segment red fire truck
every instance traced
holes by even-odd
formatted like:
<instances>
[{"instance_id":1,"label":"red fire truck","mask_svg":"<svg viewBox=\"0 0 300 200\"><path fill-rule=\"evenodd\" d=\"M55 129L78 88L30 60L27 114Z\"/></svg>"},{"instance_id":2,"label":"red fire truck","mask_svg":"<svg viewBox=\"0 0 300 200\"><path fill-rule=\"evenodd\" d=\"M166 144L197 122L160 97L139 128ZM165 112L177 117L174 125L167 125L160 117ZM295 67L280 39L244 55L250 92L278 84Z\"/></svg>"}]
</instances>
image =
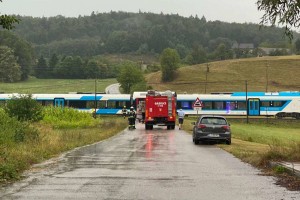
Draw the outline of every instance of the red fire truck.
<instances>
[{"instance_id":1,"label":"red fire truck","mask_svg":"<svg viewBox=\"0 0 300 200\"><path fill-rule=\"evenodd\" d=\"M176 117L176 102L177 96L175 92L168 91L164 92L158 92L153 90L149 90L146 95L145 104L145 129L153 129L153 125L158 125L167 126L167 129L175 129Z\"/></svg>"}]
</instances>

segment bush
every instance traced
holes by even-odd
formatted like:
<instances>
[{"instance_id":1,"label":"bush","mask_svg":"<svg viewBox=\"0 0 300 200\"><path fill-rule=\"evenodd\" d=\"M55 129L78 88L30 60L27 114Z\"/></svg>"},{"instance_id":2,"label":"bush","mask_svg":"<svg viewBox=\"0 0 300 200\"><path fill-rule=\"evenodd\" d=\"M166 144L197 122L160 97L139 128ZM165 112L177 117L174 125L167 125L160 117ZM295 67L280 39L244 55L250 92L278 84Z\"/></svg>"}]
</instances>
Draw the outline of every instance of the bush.
<instances>
[{"instance_id":1,"label":"bush","mask_svg":"<svg viewBox=\"0 0 300 200\"><path fill-rule=\"evenodd\" d=\"M0 133L0 146L5 145L3 144L8 145L20 142L29 141L37 141L39 138L39 134L38 130L30 126L31 125L25 122L21 122L14 118L9 117L7 113L6 113L2 110L0 110L0 128L1 126Z\"/></svg>"},{"instance_id":2,"label":"bush","mask_svg":"<svg viewBox=\"0 0 300 200\"><path fill-rule=\"evenodd\" d=\"M83 112L80 111L72 108L70 108L64 107L66 108L55 107L49 106L51 107L45 107L43 111L44 118L43 121L48 123L52 125L56 128L76 128L78 127L83 128L92 126L96 126L97 122L92 116L91 113Z\"/></svg>"},{"instance_id":3,"label":"bush","mask_svg":"<svg viewBox=\"0 0 300 200\"><path fill-rule=\"evenodd\" d=\"M28 94L30 95L20 95L19 97L13 96L12 99L8 101L4 109L8 113L10 117L16 117L18 120L23 121L38 121L42 119L43 118L42 111L42 105L37 102L36 100L32 99L32 95Z\"/></svg>"},{"instance_id":4,"label":"bush","mask_svg":"<svg viewBox=\"0 0 300 200\"><path fill-rule=\"evenodd\" d=\"M39 140L39 133L36 128L31 127L28 123L19 121L15 118L11 118L3 109L0 109L0 128L1 126L0 133L0 183L9 180L14 180L19 178L19 170L23 170L23 169L27 168L28 164L24 160L27 158L23 156L16 157L16 155L23 147L27 145L31 147Z\"/></svg>"}]
</instances>

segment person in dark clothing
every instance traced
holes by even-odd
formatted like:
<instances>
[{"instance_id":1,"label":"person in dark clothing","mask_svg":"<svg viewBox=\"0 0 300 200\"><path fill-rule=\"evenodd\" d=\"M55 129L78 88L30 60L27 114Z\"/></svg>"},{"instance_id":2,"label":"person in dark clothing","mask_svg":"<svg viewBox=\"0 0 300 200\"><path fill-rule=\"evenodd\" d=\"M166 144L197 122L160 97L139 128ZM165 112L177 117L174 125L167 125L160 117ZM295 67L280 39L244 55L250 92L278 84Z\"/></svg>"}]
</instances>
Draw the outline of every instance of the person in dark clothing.
<instances>
[{"instance_id":1,"label":"person in dark clothing","mask_svg":"<svg viewBox=\"0 0 300 200\"><path fill-rule=\"evenodd\" d=\"M124 120L127 114L127 110L125 105L122 110L122 114L124 118Z\"/></svg>"},{"instance_id":2,"label":"person in dark clothing","mask_svg":"<svg viewBox=\"0 0 300 200\"><path fill-rule=\"evenodd\" d=\"M133 107L130 107L130 112L129 110L128 116L129 128L131 128L135 129L136 114Z\"/></svg>"}]
</instances>

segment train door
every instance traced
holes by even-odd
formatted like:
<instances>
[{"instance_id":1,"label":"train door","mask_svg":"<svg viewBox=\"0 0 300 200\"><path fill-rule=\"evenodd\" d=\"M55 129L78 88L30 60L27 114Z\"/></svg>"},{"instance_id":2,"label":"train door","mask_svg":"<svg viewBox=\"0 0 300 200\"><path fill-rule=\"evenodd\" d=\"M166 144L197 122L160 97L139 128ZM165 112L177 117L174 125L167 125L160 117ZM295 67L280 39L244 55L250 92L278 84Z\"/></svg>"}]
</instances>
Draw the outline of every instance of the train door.
<instances>
[{"instance_id":1,"label":"train door","mask_svg":"<svg viewBox=\"0 0 300 200\"><path fill-rule=\"evenodd\" d=\"M260 106L259 108L260 103L260 99L256 98L251 98L249 99L248 100L248 111L250 116L256 116L260 115Z\"/></svg>"},{"instance_id":2,"label":"train door","mask_svg":"<svg viewBox=\"0 0 300 200\"><path fill-rule=\"evenodd\" d=\"M55 98L54 101L54 106L57 107L64 107L64 105L65 99L63 98Z\"/></svg>"},{"instance_id":3,"label":"train door","mask_svg":"<svg viewBox=\"0 0 300 200\"><path fill-rule=\"evenodd\" d=\"M136 98L135 102L137 118L138 120L143 122L145 117L145 98Z\"/></svg>"}]
</instances>

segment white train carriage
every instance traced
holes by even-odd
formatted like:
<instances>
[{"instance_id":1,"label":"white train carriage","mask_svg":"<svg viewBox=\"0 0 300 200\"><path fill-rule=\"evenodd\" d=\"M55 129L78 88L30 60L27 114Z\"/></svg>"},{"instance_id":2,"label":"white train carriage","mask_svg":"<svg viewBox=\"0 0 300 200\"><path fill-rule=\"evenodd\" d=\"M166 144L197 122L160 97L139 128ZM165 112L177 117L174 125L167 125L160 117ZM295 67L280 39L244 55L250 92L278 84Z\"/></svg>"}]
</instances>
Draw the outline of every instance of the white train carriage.
<instances>
[{"instance_id":1,"label":"white train carriage","mask_svg":"<svg viewBox=\"0 0 300 200\"><path fill-rule=\"evenodd\" d=\"M32 98L37 100L39 102L44 106L50 105L54 106L63 107L70 107L81 110L81 111L94 112L96 106L96 114L105 114L109 115L122 114L122 109L125 105L128 109L131 104L131 94L95 94L89 93L91 94L68 93L70 94L32 94ZM0 94L0 102L4 103L6 101L14 97L19 97L23 94L19 94L13 93L15 94Z\"/></svg>"},{"instance_id":2,"label":"white train carriage","mask_svg":"<svg viewBox=\"0 0 300 200\"><path fill-rule=\"evenodd\" d=\"M300 119L300 92L296 91L287 91L285 92L243 92L225 93L203 94L177 94L177 111L181 108L184 110L187 115L206 114L244 116L242 115L259 116L274 116L278 118L289 117ZM134 92L132 96L129 94L80 94L76 93L62 94L34 94L31 96L43 105L63 106L71 107L89 112L93 112L96 105L96 114L122 114L122 109L125 105L128 108L133 105L137 109L142 110L147 92ZM0 94L0 103L10 99L14 96L19 96L19 94ZM195 109L195 103L197 103L197 109Z\"/></svg>"},{"instance_id":3,"label":"white train carriage","mask_svg":"<svg viewBox=\"0 0 300 200\"><path fill-rule=\"evenodd\" d=\"M300 119L300 93L297 91L289 91L285 92L248 92L247 94L244 92L224 93L206 94L177 94L177 109L182 108L187 115L202 114L229 115L234 115L239 116L246 115L255 116L275 116L279 118L286 117L291 117L295 118ZM197 106L197 109L194 108L194 104L196 103L196 99L200 101L201 107Z\"/></svg>"}]
</instances>

